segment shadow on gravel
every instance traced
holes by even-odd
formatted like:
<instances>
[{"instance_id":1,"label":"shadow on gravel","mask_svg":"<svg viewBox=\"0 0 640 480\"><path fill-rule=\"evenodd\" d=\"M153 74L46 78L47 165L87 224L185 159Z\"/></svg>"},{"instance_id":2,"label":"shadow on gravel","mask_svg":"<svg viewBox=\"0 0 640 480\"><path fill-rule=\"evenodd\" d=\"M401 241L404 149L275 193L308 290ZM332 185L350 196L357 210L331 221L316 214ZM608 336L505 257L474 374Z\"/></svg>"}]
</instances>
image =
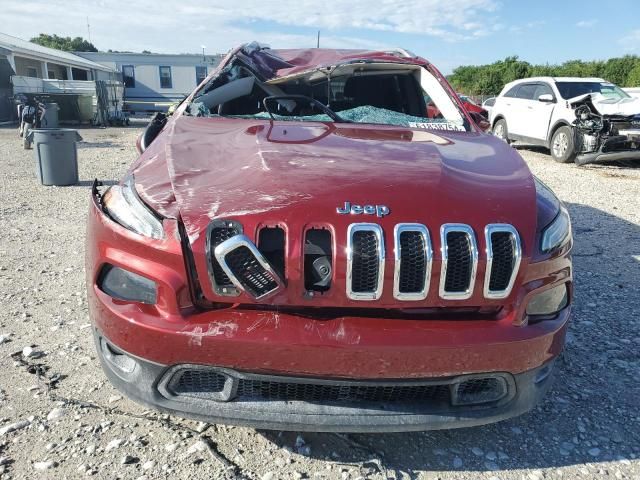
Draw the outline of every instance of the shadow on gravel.
<instances>
[{"instance_id":1,"label":"shadow on gravel","mask_svg":"<svg viewBox=\"0 0 640 480\"><path fill-rule=\"evenodd\" d=\"M351 434L347 435L302 433L301 437L309 448L311 457L356 466L363 473L387 469L403 472L410 478L417 478L420 471L456 471L495 472L519 469L542 469L597 462L627 461L640 456L640 429L638 425L638 400L640 396L639 315L640 305L640 227L604 212L584 205L568 204L574 227L574 271L576 286L573 316L564 353L556 364L555 384L544 402L528 414L496 424L473 428L415 433L381 434ZM264 437L281 447L296 450L297 433L288 432L261 432Z\"/></svg>"},{"instance_id":2,"label":"shadow on gravel","mask_svg":"<svg viewBox=\"0 0 640 480\"><path fill-rule=\"evenodd\" d=\"M78 142L77 145L78 149L101 148L118 148L124 150L125 146L120 143L107 140L108 141L104 141L90 142L86 141Z\"/></svg>"},{"instance_id":3,"label":"shadow on gravel","mask_svg":"<svg viewBox=\"0 0 640 480\"><path fill-rule=\"evenodd\" d=\"M597 170L597 169L602 167L613 168L640 168L640 161L634 160L621 160L617 161L602 162L590 164L580 167L576 166L576 168L588 168ZM524 150L547 155L550 162L555 162L550 155L549 149L541 146L533 145L517 144L512 146L517 150Z\"/></svg>"}]
</instances>

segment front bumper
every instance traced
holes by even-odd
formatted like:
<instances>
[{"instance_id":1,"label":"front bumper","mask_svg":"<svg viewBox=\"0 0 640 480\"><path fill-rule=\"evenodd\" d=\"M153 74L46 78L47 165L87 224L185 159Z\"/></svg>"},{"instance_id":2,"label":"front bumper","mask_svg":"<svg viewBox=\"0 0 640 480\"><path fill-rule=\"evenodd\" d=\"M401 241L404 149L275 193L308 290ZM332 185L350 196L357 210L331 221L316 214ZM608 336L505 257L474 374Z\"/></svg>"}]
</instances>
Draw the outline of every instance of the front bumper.
<instances>
[{"instance_id":1,"label":"front bumper","mask_svg":"<svg viewBox=\"0 0 640 480\"><path fill-rule=\"evenodd\" d=\"M509 392L502 400L483 406L450 406L427 401L401 403L380 401L356 402L265 401L260 399L248 399L223 401L173 394L167 386L173 372L183 365L168 367L131 356L116 348L96 331L96 347L104 370L111 383L123 393L138 402L171 414L208 422L281 430L327 432L333 431L348 432L387 432L431 430L477 426L510 418L529 411L541 400L552 384L553 378L553 361L534 369L515 375L499 374L508 379ZM201 367L224 373L235 380L245 378L257 378L271 381L275 378L291 383L300 382L312 382L316 384L343 386L350 384L340 379L326 380L255 375L211 367ZM390 382L374 381L366 384L389 388ZM438 382L456 382L456 377L448 379L437 379Z\"/></svg>"},{"instance_id":2,"label":"front bumper","mask_svg":"<svg viewBox=\"0 0 640 480\"><path fill-rule=\"evenodd\" d=\"M611 137L605 140L597 151L577 155L575 162L579 165L602 162L628 160L640 160L639 131L634 131L635 133L630 133L626 135L619 135Z\"/></svg>"}]
</instances>

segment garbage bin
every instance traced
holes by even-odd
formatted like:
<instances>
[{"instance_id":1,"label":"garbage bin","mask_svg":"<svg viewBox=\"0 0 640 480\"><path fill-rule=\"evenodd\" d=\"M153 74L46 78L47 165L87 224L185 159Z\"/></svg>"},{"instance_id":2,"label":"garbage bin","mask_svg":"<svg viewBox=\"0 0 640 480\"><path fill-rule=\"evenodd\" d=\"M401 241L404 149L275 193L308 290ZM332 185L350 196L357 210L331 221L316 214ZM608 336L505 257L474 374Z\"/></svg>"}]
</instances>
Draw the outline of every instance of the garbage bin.
<instances>
[{"instance_id":1,"label":"garbage bin","mask_svg":"<svg viewBox=\"0 0 640 480\"><path fill-rule=\"evenodd\" d=\"M34 129L29 134L34 146L34 156L36 167L36 174L42 185L53 185L60 186L78 184L78 169L76 141L83 140L76 130L56 128L57 129Z\"/></svg>"},{"instance_id":2,"label":"garbage bin","mask_svg":"<svg viewBox=\"0 0 640 480\"><path fill-rule=\"evenodd\" d=\"M43 108L44 112L42 117L41 124L43 128L58 128L59 123L58 122L59 117L58 113L59 111L59 107L57 103L46 103Z\"/></svg>"}]
</instances>

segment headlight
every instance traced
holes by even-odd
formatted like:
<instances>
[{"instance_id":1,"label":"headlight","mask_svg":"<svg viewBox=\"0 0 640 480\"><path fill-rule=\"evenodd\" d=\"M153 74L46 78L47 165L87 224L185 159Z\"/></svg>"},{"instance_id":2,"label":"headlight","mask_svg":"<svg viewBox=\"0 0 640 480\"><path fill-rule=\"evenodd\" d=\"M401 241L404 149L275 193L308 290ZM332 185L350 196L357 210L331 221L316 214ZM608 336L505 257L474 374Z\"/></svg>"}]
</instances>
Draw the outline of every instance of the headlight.
<instances>
[{"instance_id":1,"label":"headlight","mask_svg":"<svg viewBox=\"0 0 640 480\"><path fill-rule=\"evenodd\" d=\"M140 199L135 189L133 176L127 177L122 185L115 185L109 188L103 197L102 202L106 212L112 219L124 227L139 234L156 239L160 239L164 237L164 232L161 221L154 214Z\"/></svg>"},{"instance_id":2,"label":"headlight","mask_svg":"<svg viewBox=\"0 0 640 480\"><path fill-rule=\"evenodd\" d=\"M548 252L565 244L571 240L571 224L568 212L564 207L561 207L559 213L549 226L546 227L542 233L541 250L544 252Z\"/></svg>"},{"instance_id":3,"label":"headlight","mask_svg":"<svg viewBox=\"0 0 640 480\"><path fill-rule=\"evenodd\" d=\"M156 304L156 283L138 274L110 265L106 265L103 270L98 284L100 289L111 297L122 300L152 304Z\"/></svg>"},{"instance_id":4,"label":"headlight","mask_svg":"<svg viewBox=\"0 0 640 480\"><path fill-rule=\"evenodd\" d=\"M568 297L566 284L563 284L544 291L534 296L527 305L526 312L529 315L551 315L563 309L567 305Z\"/></svg>"}]
</instances>

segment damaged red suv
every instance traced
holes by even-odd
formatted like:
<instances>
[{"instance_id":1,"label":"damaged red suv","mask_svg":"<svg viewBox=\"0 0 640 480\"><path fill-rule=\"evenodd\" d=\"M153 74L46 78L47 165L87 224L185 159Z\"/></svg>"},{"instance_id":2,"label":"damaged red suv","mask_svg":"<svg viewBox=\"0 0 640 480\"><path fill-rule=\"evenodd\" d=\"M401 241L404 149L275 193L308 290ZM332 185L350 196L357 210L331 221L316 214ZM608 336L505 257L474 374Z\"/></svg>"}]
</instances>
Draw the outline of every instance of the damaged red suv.
<instances>
[{"instance_id":1,"label":"damaged red suv","mask_svg":"<svg viewBox=\"0 0 640 480\"><path fill-rule=\"evenodd\" d=\"M428 62L405 51L325 50L274 50L252 43L234 49L197 89L168 118L156 117L138 141L141 153L121 183L106 189L95 183L88 222L86 267L89 303L99 357L110 382L134 400L177 415L217 423L238 424L270 429L328 431L403 431L472 426L505 419L530 410L542 398L552 383L554 361L563 347L572 296L571 229L568 212L549 189L534 177L516 151L500 140L481 131L442 75ZM426 98L438 107L438 116L426 117Z\"/></svg>"}]
</instances>

